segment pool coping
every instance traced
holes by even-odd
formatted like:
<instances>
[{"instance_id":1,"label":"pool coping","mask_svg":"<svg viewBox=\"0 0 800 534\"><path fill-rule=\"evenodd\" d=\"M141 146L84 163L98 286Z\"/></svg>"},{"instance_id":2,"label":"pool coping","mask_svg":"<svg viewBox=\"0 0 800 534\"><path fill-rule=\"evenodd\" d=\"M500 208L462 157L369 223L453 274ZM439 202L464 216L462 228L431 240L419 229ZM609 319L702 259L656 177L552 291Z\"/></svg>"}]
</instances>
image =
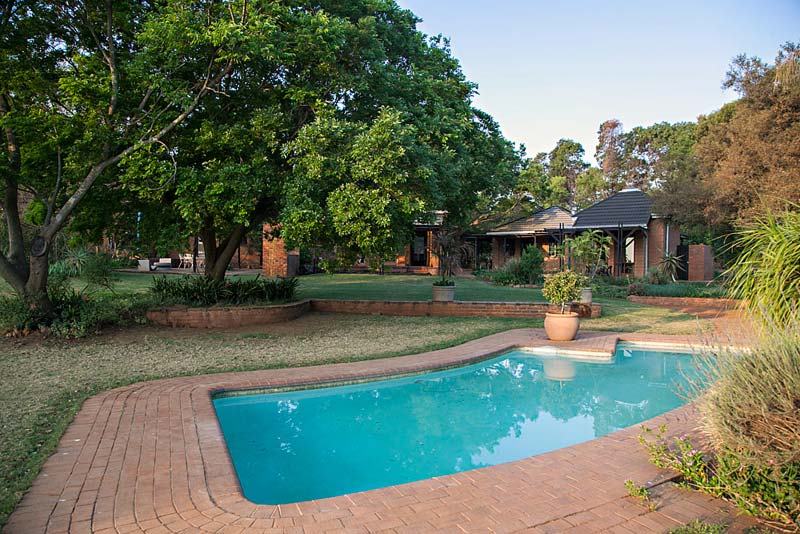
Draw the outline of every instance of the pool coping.
<instances>
[{"instance_id":1,"label":"pool coping","mask_svg":"<svg viewBox=\"0 0 800 534\"><path fill-rule=\"evenodd\" d=\"M213 405L213 396L216 392L329 384L353 380L364 381L466 365L515 349L550 346L597 354L612 355L618 342L676 344L695 348L709 345L699 337L585 332L575 342L555 343L546 339L541 329L519 329L496 334L450 348L408 356L318 366L184 377L139 383L104 392L87 400L5 527L5 532L321 532L346 531L372 532L387 528L395 532L516 530L530 528L562 530L583 525L575 520L591 516L593 525L613 526L634 520L639 531L658 530L680 524L681 506L670 515L663 510L652 512L626 499L625 479L652 486L672 477L671 473L652 467L637 440L640 424L581 444L508 463L375 490L287 505L256 505L243 496ZM667 423L670 435L693 433L697 414L690 404L642 423L653 428ZM718 501L707 502L707 512L719 507Z\"/></svg>"}]
</instances>

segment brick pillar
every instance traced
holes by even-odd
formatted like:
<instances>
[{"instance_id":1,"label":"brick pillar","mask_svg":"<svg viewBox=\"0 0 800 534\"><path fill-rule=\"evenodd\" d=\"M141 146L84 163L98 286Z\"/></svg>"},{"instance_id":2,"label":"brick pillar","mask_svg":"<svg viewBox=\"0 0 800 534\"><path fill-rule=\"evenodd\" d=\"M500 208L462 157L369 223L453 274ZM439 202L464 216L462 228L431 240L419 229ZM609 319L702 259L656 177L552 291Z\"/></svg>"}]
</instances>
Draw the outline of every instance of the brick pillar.
<instances>
[{"instance_id":1,"label":"brick pillar","mask_svg":"<svg viewBox=\"0 0 800 534\"><path fill-rule=\"evenodd\" d=\"M285 277L289 276L288 267L288 253L285 247L285 243L281 238L271 237L272 226L268 225L263 225L262 271L265 277Z\"/></svg>"},{"instance_id":2,"label":"brick pillar","mask_svg":"<svg viewBox=\"0 0 800 534\"><path fill-rule=\"evenodd\" d=\"M706 245L690 245L688 257L688 281L707 281L712 280L714 275L713 260L713 252L710 246Z\"/></svg>"},{"instance_id":3,"label":"brick pillar","mask_svg":"<svg viewBox=\"0 0 800 534\"><path fill-rule=\"evenodd\" d=\"M635 277L641 277L645 275L645 233L638 231L634 235L634 264L633 268Z\"/></svg>"},{"instance_id":4,"label":"brick pillar","mask_svg":"<svg viewBox=\"0 0 800 534\"><path fill-rule=\"evenodd\" d=\"M497 269L503 266L504 262L503 247L502 237L493 237L491 245L492 251L492 265L493 269Z\"/></svg>"}]
</instances>

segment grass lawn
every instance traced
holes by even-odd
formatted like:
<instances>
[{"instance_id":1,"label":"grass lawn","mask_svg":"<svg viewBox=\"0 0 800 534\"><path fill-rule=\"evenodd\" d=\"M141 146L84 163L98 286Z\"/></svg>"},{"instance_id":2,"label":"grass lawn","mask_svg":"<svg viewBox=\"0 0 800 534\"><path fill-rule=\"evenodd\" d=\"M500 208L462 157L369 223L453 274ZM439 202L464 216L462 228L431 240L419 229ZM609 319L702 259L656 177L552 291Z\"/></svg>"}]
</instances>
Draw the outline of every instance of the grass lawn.
<instances>
[{"instance_id":1,"label":"grass lawn","mask_svg":"<svg viewBox=\"0 0 800 534\"><path fill-rule=\"evenodd\" d=\"M432 285L438 278L431 276L362 274L339 274L333 275L320 274L300 277L300 298L377 300L407 300L422 301L431 299ZM516 288L496 286L480 280L467 278L457 278L456 283L456 300L469 301L532 301L545 302L540 289Z\"/></svg>"},{"instance_id":2,"label":"grass lawn","mask_svg":"<svg viewBox=\"0 0 800 534\"><path fill-rule=\"evenodd\" d=\"M113 387L154 378L219 372L309 365L394 356L445 347L507 329L542 325L542 321L529 319L358 316L310 314L292 322L237 331L216 332L166 329L148 326L123 329L79 340L0 339L0 526L4 523L52 450L69 422L87 397ZM301 298L428 299L433 277L356 275L321 275L301 278ZM693 333L711 330L711 323L677 312L611 299L601 299L604 317L582 321L583 329L649 332L670 334ZM496 287L476 280L458 279L457 297L461 300L542 300L539 290ZM116 291L120 294L144 292L150 285L149 275L122 274Z\"/></svg>"}]
</instances>

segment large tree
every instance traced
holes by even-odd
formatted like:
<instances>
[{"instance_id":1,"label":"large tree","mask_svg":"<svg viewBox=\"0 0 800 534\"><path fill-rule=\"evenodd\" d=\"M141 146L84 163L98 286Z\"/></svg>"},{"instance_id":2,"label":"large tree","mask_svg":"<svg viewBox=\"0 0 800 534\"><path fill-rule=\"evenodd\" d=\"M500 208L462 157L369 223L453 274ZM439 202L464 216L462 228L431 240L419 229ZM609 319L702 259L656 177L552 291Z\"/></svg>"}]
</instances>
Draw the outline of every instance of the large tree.
<instances>
[{"instance_id":1,"label":"large tree","mask_svg":"<svg viewBox=\"0 0 800 534\"><path fill-rule=\"evenodd\" d=\"M675 159L684 158L691 154L695 141L695 124L689 122L671 123L664 122L645 127L636 127L622 135L622 176L626 187L634 187L645 191L659 188L670 176Z\"/></svg>"},{"instance_id":2,"label":"large tree","mask_svg":"<svg viewBox=\"0 0 800 534\"><path fill-rule=\"evenodd\" d=\"M345 3L328 0L313 4L284 2L285 10L276 14L275 52L268 58L255 57L206 104L206 113L173 132L176 140L125 160L127 183L144 195L171 196L190 230L203 236L206 250L206 274L220 279L246 230L267 221L293 245L321 245L351 255L389 256L406 239L414 221L426 217L430 210L446 210L450 223L463 225L470 221L479 199L496 195L498 189L509 184L519 158L490 116L470 106L474 86L466 81L445 40L426 37L416 30L416 17L393 2L355 1ZM143 187L137 177L145 174L159 178Z\"/></svg>"},{"instance_id":3,"label":"large tree","mask_svg":"<svg viewBox=\"0 0 800 534\"><path fill-rule=\"evenodd\" d=\"M128 0L46 2L34 0L5 1L0 10L0 124L6 139L5 157L0 161L3 221L9 243L0 250L0 274L21 298L32 306L50 309L47 281L51 245L93 189L111 179L116 165L140 150L160 145L188 118L202 115L208 97L220 93L223 82L235 76L249 57L269 55L274 48L272 34L276 31L268 2L255 5L245 0L226 2L183 1L151 2ZM25 231L21 209L25 205L45 205L45 217Z\"/></svg>"}]
</instances>

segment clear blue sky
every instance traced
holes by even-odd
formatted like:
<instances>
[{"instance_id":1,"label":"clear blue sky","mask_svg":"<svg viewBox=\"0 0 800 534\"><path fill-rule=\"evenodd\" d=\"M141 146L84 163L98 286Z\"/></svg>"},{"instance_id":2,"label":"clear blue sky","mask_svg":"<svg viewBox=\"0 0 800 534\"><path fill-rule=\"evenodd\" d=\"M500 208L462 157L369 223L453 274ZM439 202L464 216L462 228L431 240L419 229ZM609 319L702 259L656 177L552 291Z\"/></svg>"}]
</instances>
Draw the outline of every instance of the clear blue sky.
<instances>
[{"instance_id":1,"label":"clear blue sky","mask_svg":"<svg viewBox=\"0 0 800 534\"><path fill-rule=\"evenodd\" d=\"M553 149L557 140L566 136L582 143L587 153L587 161L593 161L599 123L612 117L621 120L625 129L657 122L694 120L735 98L735 94L721 90L722 81L732 58L740 52L758 56L772 63L781 42L800 40L800 0L664 0L660 1L584 0L398 0L399 4L424 20L418 28L430 35L441 34L450 38L454 55L460 60L467 78L479 85L476 106L493 115L511 141L525 144L529 155Z\"/></svg>"}]
</instances>

